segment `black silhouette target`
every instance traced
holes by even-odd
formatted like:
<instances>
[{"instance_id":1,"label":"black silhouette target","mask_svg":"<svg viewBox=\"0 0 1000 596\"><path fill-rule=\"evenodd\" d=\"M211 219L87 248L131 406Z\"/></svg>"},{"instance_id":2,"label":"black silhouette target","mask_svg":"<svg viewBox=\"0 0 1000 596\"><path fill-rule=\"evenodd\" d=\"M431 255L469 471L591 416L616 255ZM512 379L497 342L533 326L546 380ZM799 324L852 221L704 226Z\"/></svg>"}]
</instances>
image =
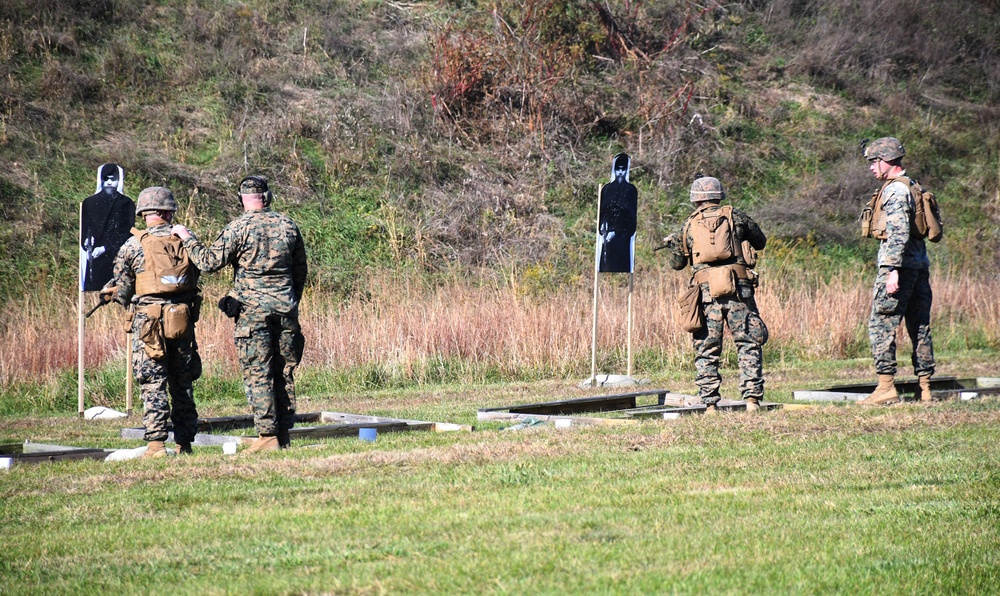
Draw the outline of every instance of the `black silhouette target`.
<instances>
[{"instance_id":1,"label":"black silhouette target","mask_svg":"<svg viewBox=\"0 0 1000 596\"><path fill-rule=\"evenodd\" d=\"M128 239L135 220L135 203L128 197L123 194L123 171L120 166L108 163L98 168L96 193L83 201L81 212L81 253L80 257L81 277L81 291L98 291L112 279L114 261L119 249Z\"/></svg>"},{"instance_id":2,"label":"black silhouette target","mask_svg":"<svg viewBox=\"0 0 1000 596\"><path fill-rule=\"evenodd\" d=\"M630 157L625 153L614 156L611 181L601 188L598 233L598 271L604 273L631 273L634 269L634 245L637 217L637 188L629 182Z\"/></svg>"}]
</instances>

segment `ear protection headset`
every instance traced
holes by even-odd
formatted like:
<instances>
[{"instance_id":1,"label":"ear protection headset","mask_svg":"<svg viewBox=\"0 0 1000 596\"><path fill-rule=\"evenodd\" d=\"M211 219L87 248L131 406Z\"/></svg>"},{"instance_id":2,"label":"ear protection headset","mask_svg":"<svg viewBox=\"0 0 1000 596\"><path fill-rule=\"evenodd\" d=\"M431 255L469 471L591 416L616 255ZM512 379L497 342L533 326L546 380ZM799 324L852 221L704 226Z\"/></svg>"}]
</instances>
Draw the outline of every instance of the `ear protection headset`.
<instances>
[{"instance_id":1,"label":"ear protection headset","mask_svg":"<svg viewBox=\"0 0 1000 596\"><path fill-rule=\"evenodd\" d=\"M249 175L240 180L237 186L236 200L242 205L242 198L239 190L245 181L256 181L262 183L267 190L264 191L264 205L269 207L273 200L273 194L269 187L268 182L266 177L258 175Z\"/></svg>"}]
</instances>

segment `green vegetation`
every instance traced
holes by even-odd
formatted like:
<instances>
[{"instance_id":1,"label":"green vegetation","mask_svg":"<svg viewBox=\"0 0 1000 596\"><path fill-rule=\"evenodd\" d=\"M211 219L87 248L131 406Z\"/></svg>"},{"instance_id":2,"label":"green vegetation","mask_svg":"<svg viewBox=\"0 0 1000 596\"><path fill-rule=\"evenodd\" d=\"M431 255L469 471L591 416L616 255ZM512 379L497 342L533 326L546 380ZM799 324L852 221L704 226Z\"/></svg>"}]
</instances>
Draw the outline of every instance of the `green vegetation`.
<instances>
[{"instance_id":1,"label":"green vegetation","mask_svg":"<svg viewBox=\"0 0 1000 596\"><path fill-rule=\"evenodd\" d=\"M811 249L796 264L815 259L832 274L865 261L871 250L857 239L853 222L860 204L874 185L857 153L859 140L894 133L907 143L911 171L940 196L949 232L934 256L939 265L978 268L997 261L999 111L1000 46L995 3L896 0L862 8L844 1L752 0L702 6L684 0L593 3L585 0L417 3L367 2L160 2L148 7L112 0L81 4L62 0L11 0L0 7L0 204L3 295L14 296L45 286L71 289L75 276L75 205L91 192L94 170L106 160L124 165L130 195L150 184L169 185L181 201L183 220L197 231L218 231L236 208L228 198L244 172L264 172L275 182L279 208L304 221L311 243L315 290L346 296L364 290L359 282L372 268L429 271L539 265L558 268L557 279L586 279L596 184L607 177L612 154L623 149L634 155L633 181L641 188L640 268L659 266L650 249L687 211L686 188L697 171L719 176L736 204L750 208L776 241Z\"/></svg>"},{"instance_id":2,"label":"green vegetation","mask_svg":"<svg viewBox=\"0 0 1000 596\"><path fill-rule=\"evenodd\" d=\"M93 191L96 168L107 161L124 166L128 195L153 184L170 186L182 206L177 219L209 239L235 214L234 184L250 171L271 177L279 208L300 222L310 254L307 361L298 376L299 411L332 410L474 424L476 408L580 395L568 381L590 364L571 339L590 283L596 191L617 151L630 152L641 201L637 261L644 302L665 308L673 289L655 247L689 212L687 188L697 172L720 177L732 202L751 211L771 238L761 266L771 342L765 350L768 399L791 403L792 392L870 376L860 282L877 248L857 238L855 216L876 185L859 154L859 141L893 133L907 145L907 170L936 193L946 216L946 240L930 249L935 271L946 276L935 288L935 342L942 371L997 376L996 266L1000 263L1000 9L996 2L753 0L700 4L684 0L445 0L429 3L364 0L246 1L6 0L0 6L0 337L31 345L0 346L0 441L137 447L119 436L120 422L80 422L75 415L76 380L71 318L76 300L78 204ZM482 593L789 592L994 593L999 582L1000 512L996 506L998 401L988 400L868 410L839 406L601 428L507 432L491 422L471 433L382 435L374 445L347 439L315 441L256 458L225 457L215 448L170 461L65 462L0 470L0 521L7 549L0 561L0 593ZM693 392L687 338L673 333L668 315L648 313L634 353L636 369L658 386ZM241 382L224 352L230 326L199 322L199 343L216 346L195 391L202 416L246 413ZM124 360L119 343L104 340L87 375L87 404L122 407ZM735 352L726 344L724 393L736 394ZM117 323L104 314L91 321L102 338L117 337ZM598 355L600 369L619 367L626 358L620 349ZM206 295L217 296L224 276L208 276Z\"/></svg>"},{"instance_id":3,"label":"green vegetation","mask_svg":"<svg viewBox=\"0 0 1000 596\"><path fill-rule=\"evenodd\" d=\"M647 422L630 427L500 430L504 424L488 423L471 433L380 434L376 444L340 439L298 442L288 451L255 457L222 455L220 448L196 448L194 456L163 461L73 462L18 466L2 474L0 514L7 548L0 569L12 593L153 592L168 586L179 593L471 593L852 592L991 593L1000 579L994 558L1000 543L996 455L982 446L996 443L1000 406L994 398L980 401L870 409L833 405L808 410ZM409 390L344 392L305 401L305 410L356 411L475 424L475 408L572 395L576 391L555 383L464 384ZM81 423L70 418L8 418L0 438L131 447L138 442L117 439L119 421ZM774 370L779 379L808 374L819 384L851 372L841 366ZM778 380L774 395L786 396L791 384ZM239 406L216 406L215 414L239 412Z\"/></svg>"}]
</instances>

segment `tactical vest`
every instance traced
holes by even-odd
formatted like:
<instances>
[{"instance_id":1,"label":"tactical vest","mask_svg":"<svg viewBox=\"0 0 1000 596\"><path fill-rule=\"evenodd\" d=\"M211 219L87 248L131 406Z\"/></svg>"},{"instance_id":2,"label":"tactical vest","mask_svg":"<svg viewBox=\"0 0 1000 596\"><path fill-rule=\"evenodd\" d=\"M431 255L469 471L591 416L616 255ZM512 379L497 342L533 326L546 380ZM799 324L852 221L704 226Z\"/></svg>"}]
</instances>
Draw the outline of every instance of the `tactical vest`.
<instances>
[{"instance_id":1,"label":"tactical vest","mask_svg":"<svg viewBox=\"0 0 1000 596\"><path fill-rule=\"evenodd\" d=\"M883 196L884 192L889 185L897 181L906 186L913 201L914 209L914 214L910 222L911 231L922 237L934 242L939 242L943 234L943 224L935 196L932 192L928 191L913 179L905 176L901 176L886 181L879 190L874 193L863 211L860 219L862 226L862 237L871 237L881 241L887 239L886 220Z\"/></svg>"},{"instance_id":2,"label":"tactical vest","mask_svg":"<svg viewBox=\"0 0 1000 596\"><path fill-rule=\"evenodd\" d=\"M197 270L183 246L181 239L174 236L158 236L151 234L146 230L139 230L132 228L132 234L139 242L143 250L145 265L145 270L136 276L136 295L141 296L153 294L167 294L192 291L196 289L196 276Z\"/></svg>"}]
</instances>

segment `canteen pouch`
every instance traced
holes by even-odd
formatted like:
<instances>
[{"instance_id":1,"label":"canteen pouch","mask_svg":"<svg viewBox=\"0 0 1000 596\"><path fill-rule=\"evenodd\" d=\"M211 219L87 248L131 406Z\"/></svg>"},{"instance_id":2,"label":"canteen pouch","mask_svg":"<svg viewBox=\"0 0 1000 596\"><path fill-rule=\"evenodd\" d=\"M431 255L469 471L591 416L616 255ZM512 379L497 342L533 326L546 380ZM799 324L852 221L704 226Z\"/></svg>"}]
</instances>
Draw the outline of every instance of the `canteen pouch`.
<instances>
[{"instance_id":1,"label":"canteen pouch","mask_svg":"<svg viewBox=\"0 0 1000 596\"><path fill-rule=\"evenodd\" d=\"M736 287L735 274L730 267L717 267L709 270L708 279L710 293L713 299L726 298L736 294Z\"/></svg>"},{"instance_id":2,"label":"canteen pouch","mask_svg":"<svg viewBox=\"0 0 1000 596\"><path fill-rule=\"evenodd\" d=\"M189 337L193 329L192 313L190 308L187 304L181 303L176 304L164 304L162 308L162 325L163 337L168 340L174 340Z\"/></svg>"},{"instance_id":3,"label":"canteen pouch","mask_svg":"<svg viewBox=\"0 0 1000 596\"><path fill-rule=\"evenodd\" d=\"M689 333L695 333L704 328L704 315L701 305L701 290L700 286L696 284L692 284L678 295L677 300L681 315L680 320L682 329Z\"/></svg>"},{"instance_id":4,"label":"canteen pouch","mask_svg":"<svg viewBox=\"0 0 1000 596\"><path fill-rule=\"evenodd\" d=\"M872 230L873 208L869 206L864 208L859 218L859 221L861 225L861 238L872 238Z\"/></svg>"},{"instance_id":5,"label":"canteen pouch","mask_svg":"<svg viewBox=\"0 0 1000 596\"><path fill-rule=\"evenodd\" d=\"M138 308L136 316L140 319L139 338L143 343L147 355L150 359L159 360L165 356L165 352L161 316L162 312L161 305L149 305Z\"/></svg>"},{"instance_id":6,"label":"canteen pouch","mask_svg":"<svg viewBox=\"0 0 1000 596\"><path fill-rule=\"evenodd\" d=\"M743 240L741 243L741 251L747 267L753 269L758 263L758 255L756 250L751 245L749 241Z\"/></svg>"},{"instance_id":7,"label":"canteen pouch","mask_svg":"<svg viewBox=\"0 0 1000 596\"><path fill-rule=\"evenodd\" d=\"M126 309L126 316L124 328L125 334L132 333L133 329L132 327L135 314L135 306L130 303Z\"/></svg>"}]
</instances>

